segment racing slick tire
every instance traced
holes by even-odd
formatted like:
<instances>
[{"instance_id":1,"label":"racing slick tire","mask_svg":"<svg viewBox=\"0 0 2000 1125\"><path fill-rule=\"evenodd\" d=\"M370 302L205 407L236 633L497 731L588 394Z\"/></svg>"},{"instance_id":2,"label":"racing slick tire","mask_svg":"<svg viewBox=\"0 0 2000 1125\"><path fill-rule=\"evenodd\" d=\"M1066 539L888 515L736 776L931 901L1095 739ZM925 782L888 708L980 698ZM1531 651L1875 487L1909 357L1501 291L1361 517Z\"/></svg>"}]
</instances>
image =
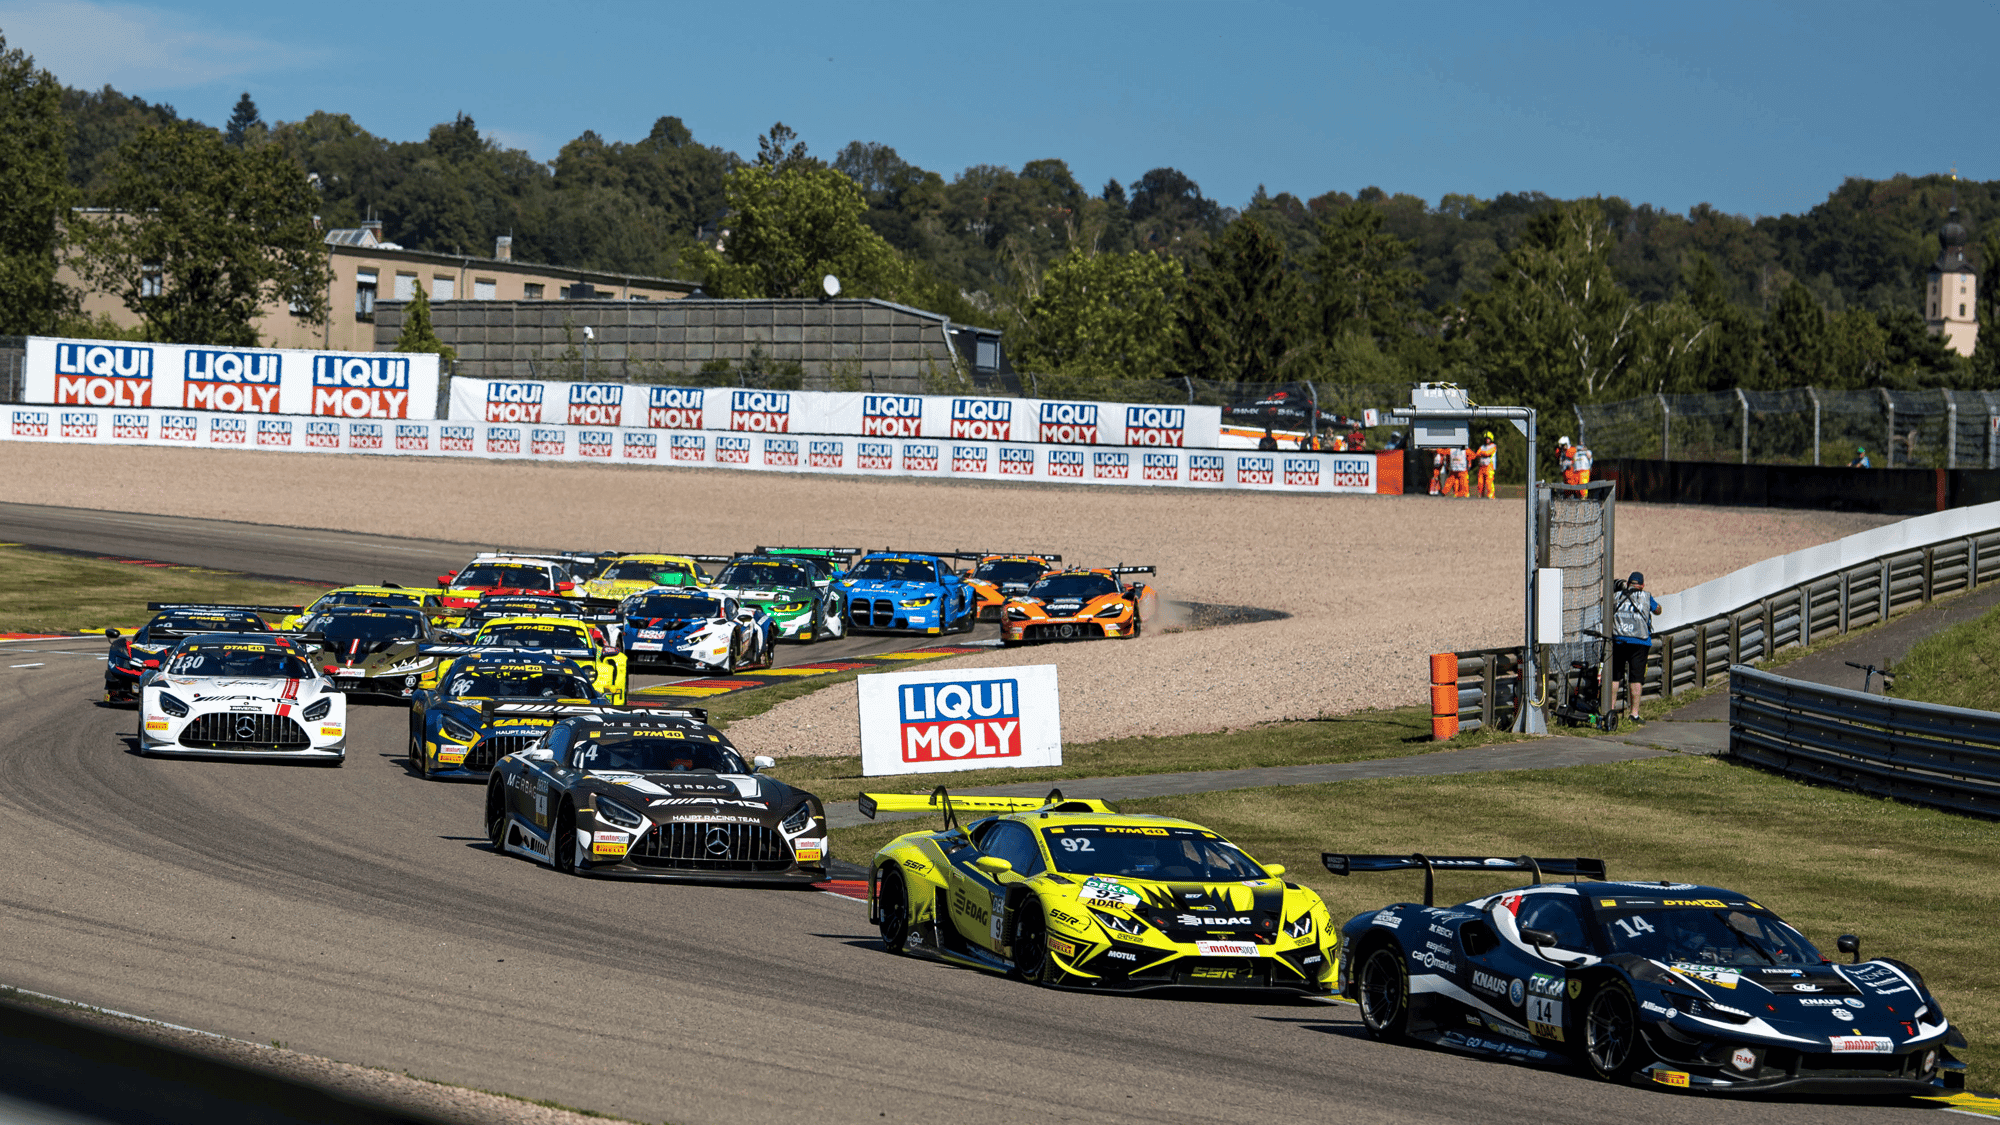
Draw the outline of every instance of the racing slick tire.
<instances>
[{"instance_id":1,"label":"racing slick tire","mask_svg":"<svg viewBox=\"0 0 2000 1125\"><path fill-rule=\"evenodd\" d=\"M1065 975L1053 962L1048 948L1046 920L1040 900L1030 896L1015 908L1019 915L1012 944L1014 975L1022 981L1046 987L1056 987Z\"/></svg>"},{"instance_id":2,"label":"racing slick tire","mask_svg":"<svg viewBox=\"0 0 2000 1125\"><path fill-rule=\"evenodd\" d=\"M894 864L884 864L880 869L877 897L878 931L888 953L905 956L911 929L909 901L905 881L898 866Z\"/></svg>"},{"instance_id":3,"label":"racing slick tire","mask_svg":"<svg viewBox=\"0 0 2000 1125\"><path fill-rule=\"evenodd\" d=\"M507 820L504 784L496 778L488 787L485 812L487 838L495 854L505 855L505 838L507 827Z\"/></svg>"},{"instance_id":4,"label":"racing slick tire","mask_svg":"<svg viewBox=\"0 0 2000 1125\"><path fill-rule=\"evenodd\" d=\"M1363 1022L1373 1037L1387 1042L1400 1042L1406 1038L1409 1014L1408 974L1401 951L1392 943L1384 942L1373 947L1361 964L1357 997Z\"/></svg>"},{"instance_id":5,"label":"racing slick tire","mask_svg":"<svg viewBox=\"0 0 2000 1125\"><path fill-rule=\"evenodd\" d=\"M1583 1061L1593 1076L1609 1082L1625 1084L1652 1059L1643 1039L1636 1002L1630 987L1621 979L1612 977L1604 980L1594 988L1583 1006L1581 1034Z\"/></svg>"},{"instance_id":6,"label":"racing slick tire","mask_svg":"<svg viewBox=\"0 0 2000 1125\"><path fill-rule=\"evenodd\" d=\"M419 776L428 779L429 775L428 763L422 747L422 740L416 731L412 729L406 753L409 768Z\"/></svg>"},{"instance_id":7,"label":"racing slick tire","mask_svg":"<svg viewBox=\"0 0 2000 1125\"><path fill-rule=\"evenodd\" d=\"M578 875L582 873L578 866L574 808L566 798L559 807L549 836L549 856L551 865L560 873L568 875Z\"/></svg>"},{"instance_id":8,"label":"racing slick tire","mask_svg":"<svg viewBox=\"0 0 2000 1125\"><path fill-rule=\"evenodd\" d=\"M1137 606L1135 604L1130 626L1123 639L1137 639L1142 633L1142 619Z\"/></svg>"}]
</instances>

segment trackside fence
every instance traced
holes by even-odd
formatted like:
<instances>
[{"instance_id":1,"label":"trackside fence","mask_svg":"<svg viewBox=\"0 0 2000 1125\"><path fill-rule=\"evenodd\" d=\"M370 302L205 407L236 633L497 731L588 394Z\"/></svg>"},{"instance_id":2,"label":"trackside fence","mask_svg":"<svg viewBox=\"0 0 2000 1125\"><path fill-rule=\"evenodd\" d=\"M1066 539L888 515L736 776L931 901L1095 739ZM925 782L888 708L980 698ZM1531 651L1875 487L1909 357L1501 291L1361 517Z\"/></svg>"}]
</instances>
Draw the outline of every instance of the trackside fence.
<instances>
[{"instance_id":1,"label":"trackside fence","mask_svg":"<svg viewBox=\"0 0 2000 1125\"><path fill-rule=\"evenodd\" d=\"M1743 761L1805 780L1984 817L2000 817L2000 714L1879 696L1792 680L1741 665L1730 668L1730 754Z\"/></svg>"}]
</instances>

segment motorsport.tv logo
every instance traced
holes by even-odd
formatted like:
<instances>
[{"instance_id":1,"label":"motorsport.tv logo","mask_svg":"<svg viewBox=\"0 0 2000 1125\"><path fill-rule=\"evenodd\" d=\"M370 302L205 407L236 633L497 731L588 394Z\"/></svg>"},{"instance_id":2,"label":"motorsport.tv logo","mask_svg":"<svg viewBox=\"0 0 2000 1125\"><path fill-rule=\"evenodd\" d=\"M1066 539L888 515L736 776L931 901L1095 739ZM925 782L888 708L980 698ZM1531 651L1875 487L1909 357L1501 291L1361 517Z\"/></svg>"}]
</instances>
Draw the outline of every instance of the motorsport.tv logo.
<instances>
[{"instance_id":1,"label":"motorsport.tv logo","mask_svg":"<svg viewBox=\"0 0 2000 1125\"><path fill-rule=\"evenodd\" d=\"M902 685L898 691L899 744L904 762L925 762L972 757L1019 757L1022 753L1019 707L1019 681L1011 677Z\"/></svg>"}]
</instances>

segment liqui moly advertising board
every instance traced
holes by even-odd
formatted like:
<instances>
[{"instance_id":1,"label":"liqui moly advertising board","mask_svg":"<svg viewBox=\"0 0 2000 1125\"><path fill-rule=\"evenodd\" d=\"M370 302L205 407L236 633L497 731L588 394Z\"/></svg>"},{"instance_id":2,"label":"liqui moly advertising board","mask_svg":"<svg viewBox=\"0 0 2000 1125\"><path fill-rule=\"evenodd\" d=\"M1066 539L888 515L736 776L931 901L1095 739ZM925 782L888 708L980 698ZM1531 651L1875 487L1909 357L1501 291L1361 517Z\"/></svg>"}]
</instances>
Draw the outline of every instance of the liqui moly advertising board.
<instances>
[{"instance_id":1,"label":"liqui moly advertising board","mask_svg":"<svg viewBox=\"0 0 2000 1125\"><path fill-rule=\"evenodd\" d=\"M862 676L858 683L864 775L1061 765L1061 741L1057 673L1054 664L1003 668L920 671Z\"/></svg>"},{"instance_id":2,"label":"liqui moly advertising board","mask_svg":"<svg viewBox=\"0 0 2000 1125\"><path fill-rule=\"evenodd\" d=\"M431 419L436 413L438 358L428 354L395 355L100 341L32 337L27 340L23 389L24 402L124 409L167 408L235 413Z\"/></svg>"}]
</instances>

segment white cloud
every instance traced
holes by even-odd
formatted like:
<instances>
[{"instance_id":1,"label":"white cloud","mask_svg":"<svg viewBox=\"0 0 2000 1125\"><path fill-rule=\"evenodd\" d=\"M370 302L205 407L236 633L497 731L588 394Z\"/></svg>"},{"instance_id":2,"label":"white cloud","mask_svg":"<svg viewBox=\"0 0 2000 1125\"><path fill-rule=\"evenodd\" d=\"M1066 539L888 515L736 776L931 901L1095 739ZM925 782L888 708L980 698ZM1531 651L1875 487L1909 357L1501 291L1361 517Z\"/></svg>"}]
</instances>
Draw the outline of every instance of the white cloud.
<instances>
[{"instance_id":1,"label":"white cloud","mask_svg":"<svg viewBox=\"0 0 2000 1125\"><path fill-rule=\"evenodd\" d=\"M10 48L23 50L68 86L92 90L108 83L126 91L158 91L200 86L300 61L308 53L252 36L216 29L194 15L159 9L76 0L0 0L0 27Z\"/></svg>"}]
</instances>

